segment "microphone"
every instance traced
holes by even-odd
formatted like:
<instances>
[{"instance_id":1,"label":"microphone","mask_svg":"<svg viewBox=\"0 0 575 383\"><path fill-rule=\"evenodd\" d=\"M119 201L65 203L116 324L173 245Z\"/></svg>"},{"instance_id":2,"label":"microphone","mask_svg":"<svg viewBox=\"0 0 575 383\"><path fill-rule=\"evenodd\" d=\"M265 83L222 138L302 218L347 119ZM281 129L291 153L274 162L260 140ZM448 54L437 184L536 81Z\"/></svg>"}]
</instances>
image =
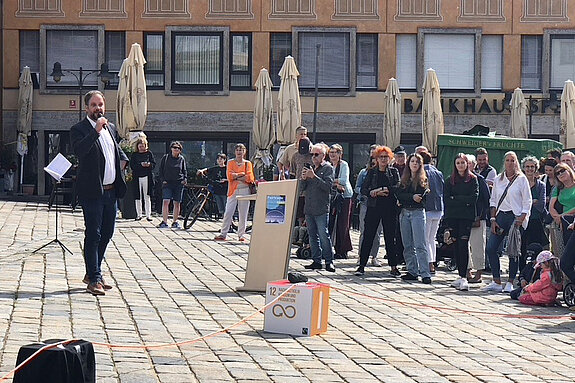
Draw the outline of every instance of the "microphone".
<instances>
[{"instance_id":1,"label":"microphone","mask_svg":"<svg viewBox=\"0 0 575 383\"><path fill-rule=\"evenodd\" d=\"M97 115L98 119L105 116L104 115L102 112L101 112L100 111ZM106 123L105 125L104 123L103 128L108 129L108 125Z\"/></svg>"}]
</instances>

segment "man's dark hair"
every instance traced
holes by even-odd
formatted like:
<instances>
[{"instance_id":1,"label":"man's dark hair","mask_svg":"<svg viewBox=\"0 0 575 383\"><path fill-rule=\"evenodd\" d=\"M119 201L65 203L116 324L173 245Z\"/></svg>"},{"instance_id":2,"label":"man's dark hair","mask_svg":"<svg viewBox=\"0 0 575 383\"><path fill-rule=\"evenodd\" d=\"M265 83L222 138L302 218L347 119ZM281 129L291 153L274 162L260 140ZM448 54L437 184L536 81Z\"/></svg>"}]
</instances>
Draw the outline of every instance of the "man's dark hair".
<instances>
[{"instance_id":1,"label":"man's dark hair","mask_svg":"<svg viewBox=\"0 0 575 383\"><path fill-rule=\"evenodd\" d=\"M420 155L421 156L423 160L423 164L430 164L432 159L430 154L429 153L424 151L425 152L421 152Z\"/></svg>"},{"instance_id":2,"label":"man's dark hair","mask_svg":"<svg viewBox=\"0 0 575 383\"><path fill-rule=\"evenodd\" d=\"M482 147L480 147L476 149L476 157L477 155L481 155L483 154L488 155L488 153L486 149Z\"/></svg>"},{"instance_id":3,"label":"man's dark hair","mask_svg":"<svg viewBox=\"0 0 575 383\"><path fill-rule=\"evenodd\" d=\"M556 149L551 149L546 152L549 157L549 155L552 157L558 160L560 159L562 152L560 149L554 148Z\"/></svg>"}]
</instances>

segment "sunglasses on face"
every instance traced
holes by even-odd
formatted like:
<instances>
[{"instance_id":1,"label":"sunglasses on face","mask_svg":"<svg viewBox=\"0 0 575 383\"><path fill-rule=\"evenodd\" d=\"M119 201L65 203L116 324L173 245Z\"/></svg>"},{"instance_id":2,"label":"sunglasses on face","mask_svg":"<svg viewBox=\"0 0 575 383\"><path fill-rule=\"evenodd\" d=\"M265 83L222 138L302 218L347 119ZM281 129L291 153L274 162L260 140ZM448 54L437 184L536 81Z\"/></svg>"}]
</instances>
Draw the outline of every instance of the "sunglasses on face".
<instances>
[{"instance_id":1,"label":"sunglasses on face","mask_svg":"<svg viewBox=\"0 0 575 383\"><path fill-rule=\"evenodd\" d=\"M171 149L174 149L181 150L181 148L176 146L172 146Z\"/></svg>"},{"instance_id":2,"label":"sunglasses on face","mask_svg":"<svg viewBox=\"0 0 575 383\"><path fill-rule=\"evenodd\" d=\"M558 171L554 174L557 176L559 176L566 172L566 169L562 169Z\"/></svg>"},{"instance_id":3,"label":"sunglasses on face","mask_svg":"<svg viewBox=\"0 0 575 383\"><path fill-rule=\"evenodd\" d=\"M389 159L389 156L385 155L382 155L377 157L380 159Z\"/></svg>"},{"instance_id":4,"label":"sunglasses on face","mask_svg":"<svg viewBox=\"0 0 575 383\"><path fill-rule=\"evenodd\" d=\"M323 153L311 153L313 157L315 157L323 155Z\"/></svg>"}]
</instances>

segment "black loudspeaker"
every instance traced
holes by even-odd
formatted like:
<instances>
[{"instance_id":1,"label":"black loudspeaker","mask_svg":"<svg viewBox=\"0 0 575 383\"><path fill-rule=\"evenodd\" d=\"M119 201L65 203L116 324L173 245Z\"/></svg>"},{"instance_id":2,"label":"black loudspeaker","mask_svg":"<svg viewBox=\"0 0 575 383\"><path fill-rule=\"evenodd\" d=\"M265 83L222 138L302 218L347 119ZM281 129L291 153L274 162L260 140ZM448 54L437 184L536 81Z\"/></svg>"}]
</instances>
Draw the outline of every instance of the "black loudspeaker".
<instances>
[{"instance_id":1,"label":"black loudspeaker","mask_svg":"<svg viewBox=\"0 0 575 383\"><path fill-rule=\"evenodd\" d=\"M90 342L83 340L77 340L64 345L51 348L42 352L38 355L15 374L13 383L33 383L37 382L48 383L96 383L96 378L95 359L93 346ZM40 343L35 343L27 345L21 347L18 354L16 365L20 365L25 360L41 348L49 344L57 343L63 341L59 339L51 339Z\"/></svg>"}]
</instances>

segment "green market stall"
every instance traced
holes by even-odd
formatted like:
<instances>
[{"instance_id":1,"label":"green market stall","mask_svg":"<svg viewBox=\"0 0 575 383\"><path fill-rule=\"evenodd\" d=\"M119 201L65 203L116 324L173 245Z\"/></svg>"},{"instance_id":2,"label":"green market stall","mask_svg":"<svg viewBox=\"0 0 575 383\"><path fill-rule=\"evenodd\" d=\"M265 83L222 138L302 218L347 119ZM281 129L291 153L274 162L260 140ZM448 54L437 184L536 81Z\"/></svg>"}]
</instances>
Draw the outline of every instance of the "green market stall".
<instances>
[{"instance_id":1,"label":"green market stall","mask_svg":"<svg viewBox=\"0 0 575 383\"><path fill-rule=\"evenodd\" d=\"M444 134L440 134L438 138L437 166L443 173L446 178L452 172L454 159L457 153L474 154L477 148L482 147L488 151L490 163L499 173L502 169L504 154L509 151L514 151L520 160L528 155L532 155L538 158L545 157L548 150L556 148L562 148L562 143L548 139L517 139L510 137L497 137L475 136Z\"/></svg>"}]
</instances>

